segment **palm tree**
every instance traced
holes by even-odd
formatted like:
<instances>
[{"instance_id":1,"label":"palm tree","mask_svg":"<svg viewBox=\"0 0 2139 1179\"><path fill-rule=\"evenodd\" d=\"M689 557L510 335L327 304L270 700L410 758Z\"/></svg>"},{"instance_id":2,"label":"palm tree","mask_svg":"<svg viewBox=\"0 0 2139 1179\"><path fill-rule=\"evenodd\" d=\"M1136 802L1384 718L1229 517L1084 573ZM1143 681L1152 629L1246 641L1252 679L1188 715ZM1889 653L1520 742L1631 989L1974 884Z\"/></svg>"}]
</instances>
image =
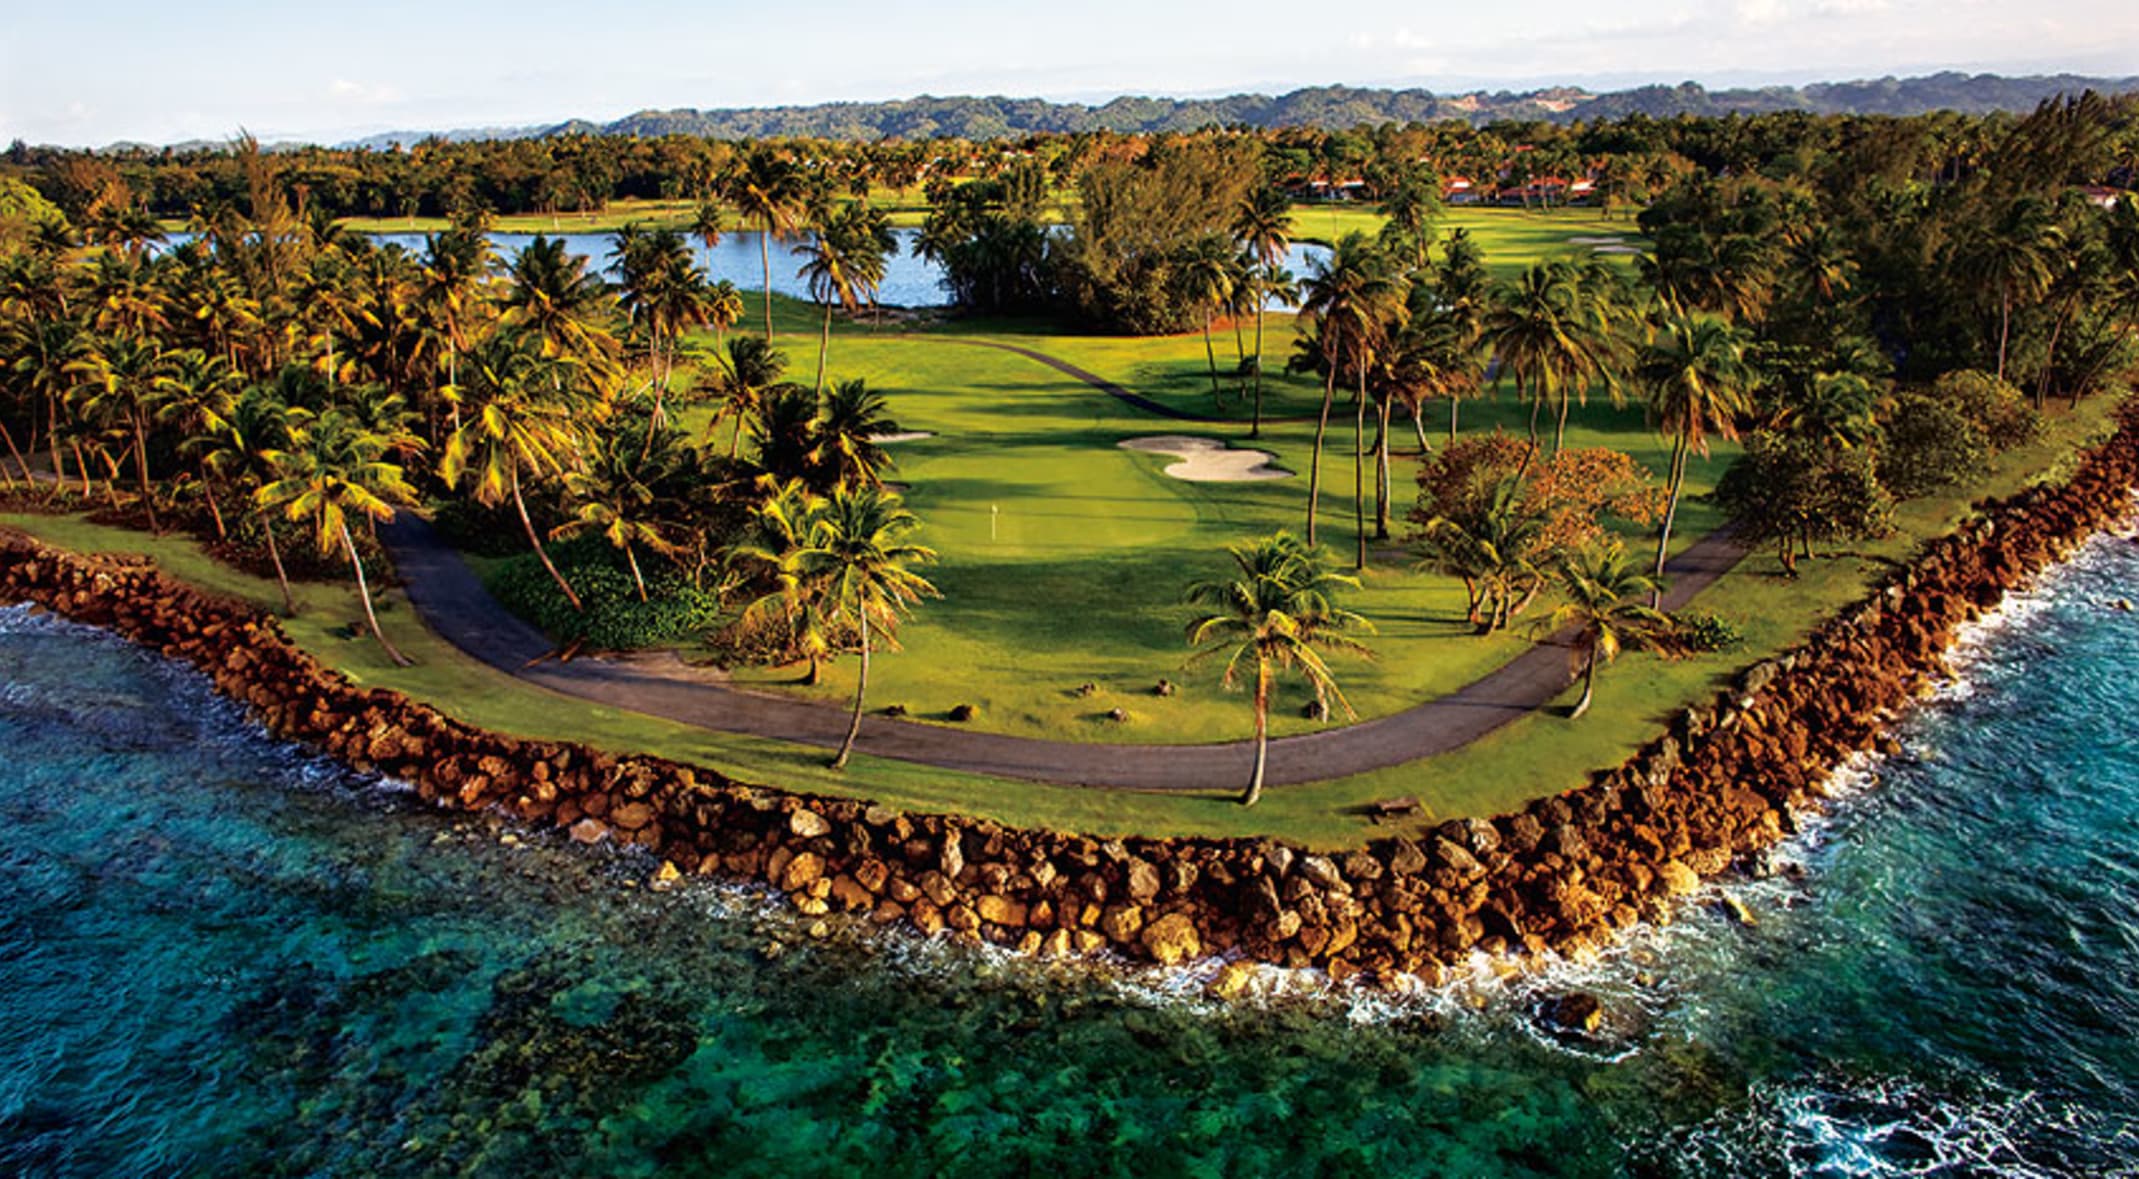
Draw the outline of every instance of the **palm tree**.
<instances>
[{"instance_id":1,"label":"palm tree","mask_svg":"<svg viewBox=\"0 0 2139 1179\"><path fill-rule=\"evenodd\" d=\"M222 358L196 349L184 349L170 355L166 365L154 380L158 401L155 418L176 423L183 439L192 440L220 434L224 418L230 412L239 387L238 376ZM213 473L204 464L200 471L201 483L219 540L227 539L227 529L215 492Z\"/></svg>"},{"instance_id":2,"label":"palm tree","mask_svg":"<svg viewBox=\"0 0 2139 1179\"><path fill-rule=\"evenodd\" d=\"M1212 321L1216 310L1229 303L1238 284L1232 249L1225 239L1216 235L1206 235L1195 240L1184 252L1175 273L1179 295L1184 301L1201 310L1211 392L1215 402L1221 397L1211 336Z\"/></svg>"},{"instance_id":3,"label":"palm tree","mask_svg":"<svg viewBox=\"0 0 2139 1179\"><path fill-rule=\"evenodd\" d=\"M293 410L277 396L273 385L255 385L245 390L209 432L190 442L210 482L220 477L255 491L276 479L275 456L290 448ZM286 570L279 551L272 515L262 512L260 524L283 599L285 615L295 615L296 609Z\"/></svg>"},{"instance_id":4,"label":"palm tree","mask_svg":"<svg viewBox=\"0 0 2139 1179\"><path fill-rule=\"evenodd\" d=\"M1444 211L1438 184L1432 177L1416 172L1407 172L1383 201L1380 210L1387 218L1384 234L1391 238L1391 245L1408 249L1411 254L1411 270L1422 270L1427 266L1429 250L1433 240L1433 227Z\"/></svg>"},{"instance_id":5,"label":"palm tree","mask_svg":"<svg viewBox=\"0 0 2139 1179\"><path fill-rule=\"evenodd\" d=\"M853 313L863 301L872 302L884 276L887 256L896 243L881 212L852 204L822 223L810 243L795 248L793 252L806 260L799 271L812 297L824 307L815 388L820 395L823 390L832 314L835 303Z\"/></svg>"},{"instance_id":6,"label":"palm tree","mask_svg":"<svg viewBox=\"0 0 2139 1179\"><path fill-rule=\"evenodd\" d=\"M879 437L899 432L898 424L889 417L888 401L882 393L869 389L864 379L856 378L836 383L820 401L820 411L816 431L818 464L830 470L835 481L840 484L881 486L881 472L892 464L891 456L876 441Z\"/></svg>"},{"instance_id":7,"label":"palm tree","mask_svg":"<svg viewBox=\"0 0 2139 1179\"><path fill-rule=\"evenodd\" d=\"M896 650L895 630L899 617L923 596L938 596L936 588L915 570L936 558L934 551L905 539L920 523L896 495L867 485L837 488L811 521L804 544L789 561L795 579L822 585L836 622L852 628L858 637L860 665L849 729L831 765L834 769L846 766L859 731L869 676L872 636L881 637L888 648Z\"/></svg>"},{"instance_id":8,"label":"palm tree","mask_svg":"<svg viewBox=\"0 0 2139 1179\"><path fill-rule=\"evenodd\" d=\"M576 611L584 608L580 598L549 557L532 523L523 495L523 480L557 475L573 465L582 432L601 405L588 391L577 364L544 355L540 345L523 332L503 331L489 338L471 357L470 378L461 398L467 409L461 426L449 436L441 461L439 476L449 486L457 485L465 474L474 473L473 491L478 503L492 507L511 499L533 551Z\"/></svg>"},{"instance_id":9,"label":"palm tree","mask_svg":"<svg viewBox=\"0 0 2139 1179\"><path fill-rule=\"evenodd\" d=\"M1465 518L1437 517L1427 522L1421 535L1422 558L1418 568L1462 579L1468 595L1467 618L1479 634L1490 634L1507 626L1514 615L1523 611L1544 581L1534 560L1546 521L1524 502L1522 481L1511 476L1498 482L1476 511Z\"/></svg>"},{"instance_id":10,"label":"palm tree","mask_svg":"<svg viewBox=\"0 0 2139 1179\"><path fill-rule=\"evenodd\" d=\"M1587 546L1566 556L1559 564L1557 582L1566 599L1535 626L1540 633L1553 633L1572 625L1576 629L1571 648L1575 669L1583 678L1583 693L1568 718L1579 719L1592 704L1598 664L1615 660L1621 650L1657 646L1667 641L1673 625L1669 617L1642 600L1659 592L1658 581L1641 573L1623 546L1615 541Z\"/></svg>"},{"instance_id":11,"label":"palm tree","mask_svg":"<svg viewBox=\"0 0 2139 1179\"><path fill-rule=\"evenodd\" d=\"M757 147L741 159L728 179L725 196L744 218L759 223L764 280L764 319L766 343L772 341L772 300L769 243L775 236L784 236L794 229L804 195L803 177L798 169L788 160L766 147Z\"/></svg>"},{"instance_id":12,"label":"palm tree","mask_svg":"<svg viewBox=\"0 0 2139 1179\"><path fill-rule=\"evenodd\" d=\"M682 549L668 538L661 527L656 492L646 479L655 442L650 436L641 447L632 447L627 439L612 434L594 448L586 469L564 472L565 491L577 502L573 519L551 530L553 540L595 531L625 555L640 601L649 601L647 585L634 551L640 544L662 555L674 555ZM649 422L646 430L674 441L674 435Z\"/></svg>"},{"instance_id":13,"label":"palm tree","mask_svg":"<svg viewBox=\"0 0 2139 1179\"><path fill-rule=\"evenodd\" d=\"M509 323L534 331L546 356L571 356L587 362L606 357L614 342L596 321L606 299L603 281L588 271L588 257L569 253L564 239L537 235L515 256L508 268L508 283L500 301Z\"/></svg>"},{"instance_id":14,"label":"palm tree","mask_svg":"<svg viewBox=\"0 0 2139 1179\"><path fill-rule=\"evenodd\" d=\"M1236 213L1233 228L1235 239L1257 259L1258 267L1254 364L1254 406L1250 437L1259 437L1261 423L1265 304L1274 298L1287 306L1298 305L1298 290L1279 264L1288 254L1292 224L1289 202L1282 190L1265 185L1244 201ZM1290 293L1289 300L1281 292Z\"/></svg>"},{"instance_id":15,"label":"palm tree","mask_svg":"<svg viewBox=\"0 0 2139 1179\"><path fill-rule=\"evenodd\" d=\"M703 201L695 209L689 231L708 252L717 247L723 238L726 229L724 213L718 204Z\"/></svg>"},{"instance_id":16,"label":"palm tree","mask_svg":"<svg viewBox=\"0 0 2139 1179\"><path fill-rule=\"evenodd\" d=\"M1359 380L1359 414L1355 443L1355 475L1355 506L1360 525L1359 564L1364 567L1363 489L1365 378L1375 350L1385 341L1389 325L1403 307L1404 288L1387 267L1385 258L1366 236L1356 232L1345 235L1327 257L1313 261L1310 276L1304 286L1303 313L1317 327L1325 384L1311 461L1306 543L1314 546L1322 454L1338 371L1348 362Z\"/></svg>"},{"instance_id":17,"label":"palm tree","mask_svg":"<svg viewBox=\"0 0 2139 1179\"><path fill-rule=\"evenodd\" d=\"M735 425L728 457L735 458L747 426L759 413L770 390L780 384L786 365L786 355L759 338L743 336L728 340L726 356L721 358L719 369L703 387L720 400L708 422L705 442L710 443L713 431L723 419Z\"/></svg>"},{"instance_id":18,"label":"palm tree","mask_svg":"<svg viewBox=\"0 0 2139 1179\"><path fill-rule=\"evenodd\" d=\"M742 625L771 631L785 652L808 663L802 684L814 687L819 681L822 663L835 651L829 607L820 584L802 582L791 567L793 556L803 547L812 519L821 511L823 500L799 478L775 484L753 510L741 538L726 548L725 563L730 572L771 587L742 610Z\"/></svg>"},{"instance_id":19,"label":"palm tree","mask_svg":"<svg viewBox=\"0 0 2139 1179\"><path fill-rule=\"evenodd\" d=\"M1981 227L1962 244L1959 260L1964 273L1982 290L1995 295L1999 312L1996 377L2005 380L2012 313L2015 301L2038 298L2054 279L2054 260L2065 238L2049 204L2036 197L2023 195L2006 207L1993 224Z\"/></svg>"},{"instance_id":20,"label":"palm tree","mask_svg":"<svg viewBox=\"0 0 2139 1179\"><path fill-rule=\"evenodd\" d=\"M1558 395L1564 399L1563 386L1596 371L1596 354L1583 308L1578 272L1562 262L1540 262L1530 267L1511 287L1503 289L1484 318L1483 327L1502 366L1515 376L1519 398L1531 402L1529 429L1530 449L1525 458L1524 470L1541 445L1538 430L1538 412Z\"/></svg>"},{"instance_id":21,"label":"palm tree","mask_svg":"<svg viewBox=\"0 0 2139 1179\"><path fill-rule=\"evenodd\" d=\"M705 293L706 322L713 329L716 349L721 348L724 333L740 321L745 309L741 292L729 280L721 279L711 283Z\"/></svg>"},{"instance_id":22,"label":"palm tree","mask_svg":"<svg viewBox=\"0 0 2139 1179\"><path fill-rule=\"evenodd\" d=\"M1250 679L1255 719L1255 754L1250 780L1239 802L1250 807L1261 797L1266 772L1269 711L1274 680L1285 672L1298 672L1325 706L1333 702L1349 716L1355 715L1321 652L1342 651L1369 657L1366 647L1343 632L1374 633L1366 618L1336 605L1337 591L1358 588L1357 578L1335 572L1324 553L1281 531L1255 541L1228 547L1235 566L1232 577L1193 584L1185 595L1190 603L1208 608L1187 624L1187 643L1202 648L1190 657L1190 663L1225 656L1222 684L1231 689L1244 678Z\"/></svg>"},{"instance_id":23,"label":"palm tree","mask_svg":"<svg viewBox=\"0 0 2139 1179\"><path fill-rule=\"evenodd\" d=\"M455 229L426 238L417 303L428 313L434 332L446 355L446 384L449 389L458 384L458 358L470 345L470 333L480 306L479 296L492 268L489 240L481 234Z\"/></svg>"},{"instance_id":24,"label":"palm tree","mask_svg":"<svg viewBox=\"0 0 2139 1179\"><path fill-rule=\"evenodd\" d=\"M139 333L91 336L82 358L69 365L82 379L85 417L121 423L131 439L141 499L152 531L159 531L147 459L149 423L157 402L156 379L165 365L165 355L156 340Z\"/></svg>"},{"instance_id":25,"label":"palm tree","mask_svg":"<svg viewBox=\"0 0 2139 1179\"><path fill-rule=\"evenodd\" d=\"M1672 441L1665 512L1662 519L1653 577L1661 585L1677 505L1683 488L1689 451L1707 454L1707 435L1712 432L1729 441L1737 438L1736 419L1751 410L1747 390L1753 377L1745 359L1746 339L1740 330L1720 321L1682 313L1673 316L1657 340L1648 347L1639 365L1640 379L1649 392L1651 416Z\"/></svg>"},{"instance_id":26,"label":"palm tree","mask_svg":"<svg viewBox=\"0 0 2139 1179\"><path fill-rule=\"evenodd\" d=\"M392 519L396 505L414 502L415 494L401 467L386 460L386 441L365 430L343 410L331 409L321 415L297 414L288 448L268 454L278 476L258 490L255 501L265 510L279 510L288 521L310 520L321 555L332 552L338 541L355 574L367 622L373 635L396 666L408 667L413 663L387 639L377 621L363 566L347 521L352 513L377 522Z\"/></svg>"}]
</instances>

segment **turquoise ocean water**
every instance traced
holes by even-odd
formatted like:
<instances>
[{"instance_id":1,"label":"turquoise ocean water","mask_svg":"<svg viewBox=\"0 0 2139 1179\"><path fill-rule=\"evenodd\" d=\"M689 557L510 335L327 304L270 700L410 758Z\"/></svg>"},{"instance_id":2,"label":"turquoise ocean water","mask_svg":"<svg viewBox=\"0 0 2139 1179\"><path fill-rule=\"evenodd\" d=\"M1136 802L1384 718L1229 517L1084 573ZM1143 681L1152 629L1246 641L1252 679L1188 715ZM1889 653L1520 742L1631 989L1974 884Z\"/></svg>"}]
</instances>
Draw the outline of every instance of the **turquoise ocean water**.
<instances>
[{"instance_id":1,"label":"turquoise ocean water","mask_svg":"<svg viewBox=\"0 0 2139 1179\"><path fill-rule=\"evenodd\" d=\"M1588 964L1401 1001L1315 995L1308 980L1269 977L1276 999L1231 1010L1197 1000L1195 979L1153 974L1114 979L941 945L807 937L794 921L746 890L700 886L658 896L637 886L654 866L478 820L430 814L391 784L364 781L262 736L196 676L94 631L12 609L0 617L0 1175L1134 1174L1143 1175L2139 1175L2139 618L2105 606L2139 589L2139 541L2105 537L1970 641L1963 680L1905 726L1903 755L1860 770L1832 816L1733 889L1760 921L1744 929L1702 906ZM1576 1042L1540 1030L1534 1008L1571 987L1606 1001L1605 1034Z\"/></svg>"}]
</instances>

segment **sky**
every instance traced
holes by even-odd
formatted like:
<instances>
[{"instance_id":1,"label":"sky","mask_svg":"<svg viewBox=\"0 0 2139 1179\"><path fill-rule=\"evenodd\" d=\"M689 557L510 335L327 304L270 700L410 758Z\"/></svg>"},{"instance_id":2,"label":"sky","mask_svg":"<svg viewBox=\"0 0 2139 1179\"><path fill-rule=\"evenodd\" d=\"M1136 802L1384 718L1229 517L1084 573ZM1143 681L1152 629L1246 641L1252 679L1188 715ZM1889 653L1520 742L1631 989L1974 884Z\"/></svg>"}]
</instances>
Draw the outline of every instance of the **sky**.
<instances>
[{"instance_id":1,"label":"sky","mask_svg":"<svg viewBox=\"0 0 2139 1179\"><path fill-rule=\"evenodd\" d=\"M23 3L0 23L0 140L81 145L229 138L242 128L262 138L334 142L377 131L540 125L578 116L602 122L648 108L753 106L959 94L1002 94L1097 102L1121 93L1196 96L1330 84L1424 87L1439 92L1565 83L1604 87L1693 80L1712 86L1837 80L1953 70L2139 75L2139 4L2129 0L1470 0L1351 0L1328 6L1291 0L1087 0L1041 5L1018 0L829 0L587 3L380 0L360 6L248 0Z\"/></svg>"}]
</instances>

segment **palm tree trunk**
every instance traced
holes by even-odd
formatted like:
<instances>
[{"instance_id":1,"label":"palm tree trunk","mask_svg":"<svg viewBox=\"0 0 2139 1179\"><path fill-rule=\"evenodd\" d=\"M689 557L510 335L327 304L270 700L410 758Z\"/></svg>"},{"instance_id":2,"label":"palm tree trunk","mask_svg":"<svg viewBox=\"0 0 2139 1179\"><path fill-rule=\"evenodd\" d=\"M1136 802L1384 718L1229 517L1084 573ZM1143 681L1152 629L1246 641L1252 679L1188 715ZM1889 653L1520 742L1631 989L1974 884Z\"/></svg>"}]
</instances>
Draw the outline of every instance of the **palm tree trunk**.
<instances>
[{"instance_id":1,"label":"palm tree trunk","mask_svg":"<svg viewBox=\"0 0 2139 1179\"><path fill-rule=\"evenodd\" d=\"M1253 399L1253 415L1250 438L1259 437L1262 418L1262 387L1264 302L1259 298L1257 303L1255 336L1256 350L1256 363L1253 375L1254 388Z\"/></svg>"},{"instance_id":2,"label":"palm tree trunk","mask_svg":"<svg viewBox=\"0 0 2139 1179\"><path fill-rule=\"evenodd\" d=\"M2009 290L2003 290L2001 296L2001 323L1996 374L1998 380L2003 381L2006 371L2012 299Z\"/></svg>"},{"instance_id":3,"label":"palm tree trunk","mask_svg":"<svg viewBox=\"0 0 2139 1179\"><path fill-rule=\"evenodd\" d=\"M1432 452L1423 422L1423 399L1411 406L1413 420L1421 457Z\"/></svg>"},{"instance_id":4,"label":"palm tree trunk","mask_svg":"<svg viewBox=\"0 0 2139 1179\"><path fill-rule=\"evenodd\" d=\"M72 444L82 485L82 494L85 498L93 495L94 489L90 468L80 443L76 440Z\"/></svg>"},{"instance_id":5,"label":"palm tree trunk","mask_svg":"<svg viewBox=\"0 0 2139 1179\"><path fill-rule=\"evenodd\" d=\"M160 527L157 520L152 490L149 478L145 450L146 424L136 415L134 421L134 449L142 502L146 511L151 532L160 534Z\"/></svg>"},{"instance_id":6,"label":"palm tree trunk","mask_svg":"<svg viewBox=\"0 0 2139 1179\"><path fill-rule=\"evenodd\" d=\"M1452 392L1449 399L1449 427L1448 438L1451 446L1458 440L1458 416L1460 401L1460 397Z\"/></svg>"},{"instance_id":7,"label":"palm tree trunk","mask_svg":"<svg viewBox=\"0 0 2139 1179\"><path fill-rule=\"evenodd\" d=\"M2047 348L2043 370L2039 377L2034 402L2036 409L2040 412L2046 408L2047 395L2054 368L2058 343L2070 309L2068 304L2060 310L2054 322Z\"/></svg>"},{"instance_id":8,"label":"palm tree trunk","mask_svg":"<svg viewBox=\"0 0 2139 1179\"><path fill-rule=\"evenodd\" d=\"M539 540L525 506L515 463L512 469L511 489L513 501L527 537L540 561L576 611L583 611L584 607L579 597L554 564Z\"/></svg>"},{"instance_id":9,"label":"palm tree trunk","mask_svg":"<svg viewBox=\"0 0 2139 1179\"><path fill-rule=\"evenodd\" d=\"M1584 686L1582 695L1569 715L1570 720L1578 719L1586 713L1593 700L1595 675L1598 659L1593 649L1587 658L1583 677Z\"/></svg>"},{"instance_id":10,"label":"palm tree trunk","mask_svg":"<svg viewBox=\"0 0 2139 1179\"><path fill-rule=\"evenodd\" d=\"M1393 407L1386 397L1379 402L1376 449L1377 459L1377 494L1375 539L1388 540L1392 492L1392 477L1389 434Z\"/></svg>"},{"instance_id":11,"label":"palm tree trunk","mask_svg":"<svg viewBox=\"0 0 2139 1179\"><path fill-rule=\"evenodd\" d=\"M764 284L763 298L765 338L769 345L773 338L772 311L772 295L770 281L769 244L771 236L771 219L765 218L761 234L761 259L763 268Z\"/></svg>"},{"instance_id":12,"label":"palm tree trunk","mask_svg":"<svg viewBox=\"0 0 2139 1179\"><path fill-rule=\"evenodd\" d=\"M8 450L21 470L26 490L34 489L34 477L23 455L4 423L0 423L0 438L4 438ZM14 480L10 477L10 484Z\"/></svg>"},{"instance_id":13,"label":"palm tree trunk","mask_svg":"<svg viewBox=\"0 0 2139 1179\"><path fill-rule=\"evenodd\" d=\"M1571 391L1562 388L1559 395L1553 455L1557 456L1564 448L1564 435L1568 419L1571 400Z\"/></svg>"},{"instance_id":14,"label":"palm tree trunk","mask_svg":"<svg viewBox=\"0 0 2139 1179\"><path fill-rule=\"evenodd\" d=\"M805 676L802 682L804 686L814 687L819 683L821 670L819 656L813 652L807 656L808 664Z\"/></svg>"},{"instance_id":15,"label":"palm tree trunk","mask_svg":"<svg viewBox=\"0 0 2139 1179\"><path fill-rule=\"evenodd\" d=\"M629 567L633 576L638 595L643 603L649 601L647 588L632 546L627 542L624 549Z\"/></svg>"},{"instance_id":16,"label":"palm tree trunk","mask_svg":"<svg viewBox=\"0 0 2139 1179\"><path fill-rule=\"evenodd\" d=\"M1355 522L1356 546L1355 569L1366 568L1368 539L1365 518L1364 481L1365 461L1364 427L1366 412L1366 400L1364 369L1362 364L1359 375L1359 384L1355 401L1355 452L1354 456L1355 486Z\"/></svg>"},{"instance_id":17,"label":"palm tree trunk","mask_svg":"<svg viewBox=\"0 0 2139 1179\"><path fill-rule=\"evenodd\" d=\"M205 469L201 473L201 481L204 493L211 511L211 515L219 541L227 541L228 534L214 489L213 481Z\"/></svg>"},{"instance_id":18,"label":"palm tree trunk","mask_svg":"<svg viewBox=\"0 0 2139 1179\"><path fill-rule=\"evenodd\" d=\"M1654 571L1658 587L1652 594L1651 608L1661 609L1662 584L1671 534L1675 518L1675 510L1682 490L1688 444L1686 432L1682 429L1675 438L1668 479L1667 503L1661 526Z\"/></svg>"},{"instance_id":19,"label":"palm tree trunk","mask_svg":"<svg viewBox=\"0 0 2139 1179\"><path fill-rule=\"evenodd\" d=\"M1328 420L1333 403L1335 367L1333 362L1325 381L1325 392L1319 412L1311 460L1308 509L1306 531L1306 543L1312 547L1316 542L1316 524L1320 485L1321 462Z\"/></svg>"},{"instance_id":20,"label":"palm tree trunk","mask_svg":"<svg viewBox=\"0 0 2139 1179\"><path fill-rule=\"evenodd\" d=\"M1221 397L1215 365L1215 356L1211 335L1212 315L1206 310L1203 327L1203 335L1206 348L1208 372L1214 403L1218 402Z\"/></svg>"},{"instance_id":21,"label":"palm tree trunk","mask_svg":"<svg viewBox=\"0 0 2139 1179\"><path fill-rule=\"evenodd\" d=\"M385 636L377 621L361 561L345 521L340 528L341 538L358 582L360 597L370 630L396 666L405 667L413 666L413 662L396 648Z\"/></svg>"},{"instance_id":22,"label":"palm tree trunk","mask_svg":"<svg viewBox=\"0 0 2139 1179\"><path fill-rule=\"evenodd\" d=\"M870 662L869 622L864 616L860 630L860 658L858 679L849 727L835 759L831 768L842 769L846 766L857 738L862 719Z\"/></svg>"},{"instance_id":23,"label":"palm tree trunk","mask_svg":"<svg viewBox=\"0 0 2139 1179\"><path fill-rule=\"evenodd\" d=\"M828 353L829 331L832 315L832 305L828 301L824 306L815 388L816 393L821 396L824 383L826 362Z\"/></svg>"},{"instance_id":24,"label":"palm tree trunk","mask_svg":"<svg viewBox=\"0 0 2139 1179\"><path fill-rule=\"evenodd\" d=\"M1258 659L1258 674L1255 701L1255 753L1250 783L1239 801L1242 806L1253 806L1261 797L1266 775L1268 736L1269 674L1266 668Z\"/></svg>"},{"instance_id":25,"label":"palm tree trunk","mask_svg":"<svg viewBox=\"0 0 2139 1179\"><path fill-rule=\"evenodd\" d=\"M271 519L263 515L261 522L273 568L274 568L284 604L284 616L295 616L296 610L287 573L275 538Z\"/></svg>"}]
</instances>

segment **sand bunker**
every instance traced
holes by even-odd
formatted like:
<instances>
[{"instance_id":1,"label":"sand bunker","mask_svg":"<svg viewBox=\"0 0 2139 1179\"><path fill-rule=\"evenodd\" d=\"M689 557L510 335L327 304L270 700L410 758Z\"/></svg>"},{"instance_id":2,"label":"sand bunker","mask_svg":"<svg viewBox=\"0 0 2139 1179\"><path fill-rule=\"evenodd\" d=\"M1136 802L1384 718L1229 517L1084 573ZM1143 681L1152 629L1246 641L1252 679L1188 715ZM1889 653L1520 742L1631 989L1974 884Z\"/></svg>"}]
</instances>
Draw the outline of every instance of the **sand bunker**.
<instances>
[{"instance_id":1,"label":"sand bunker","mask_svg":"<svg viewBox=\"0 0 2139 1179\"><path fill-rule=\"evenodd\" d=\"M1601 255L1637 255L1643 252L1637 247L1622 245L1603 245L1594 248L1593 253Z\"/></svg>"},{"instance_id":2,"label":"sand bunker","mask_svg":"<svg viewBox=\"0 0 2139 1179\"><path fill-rule=\"evenodd\" d=\"M934 436L931 432L915 431L903 431L905 432L886 433L871 435L869 441L879 444L888 444L915 441L929 438Z\"/></svg>"},{"instance_id":3,"label":"sand bunker","mask_svg":"<svg viewBox=\"0 0 2139 1179\"><path fill-rule=\"evenodd\" d=\"M1611 236L1573 236L1566 239L1568 243L1576 245L1599 246L1622 243L1625 239L1622 235L1613 235Z\"/></svg>"},{"instance_id":4,"label":"sand bunker","mask_svg":"<svg viewBox=\"0 0 2139 1179\"><path fill-rule=\"evenodd\" d=\"M1118 444L1122 449L1174 455L1181 460L1164 468L1164 474L1184 481L1207 482L1258 481L1291 478L1292 473L1270 465L1273 455L1264 451L1248 449L1236 450L1217 440L1189 436L1165 435L1124 440Z\"/></svg>"}]
</instances>

